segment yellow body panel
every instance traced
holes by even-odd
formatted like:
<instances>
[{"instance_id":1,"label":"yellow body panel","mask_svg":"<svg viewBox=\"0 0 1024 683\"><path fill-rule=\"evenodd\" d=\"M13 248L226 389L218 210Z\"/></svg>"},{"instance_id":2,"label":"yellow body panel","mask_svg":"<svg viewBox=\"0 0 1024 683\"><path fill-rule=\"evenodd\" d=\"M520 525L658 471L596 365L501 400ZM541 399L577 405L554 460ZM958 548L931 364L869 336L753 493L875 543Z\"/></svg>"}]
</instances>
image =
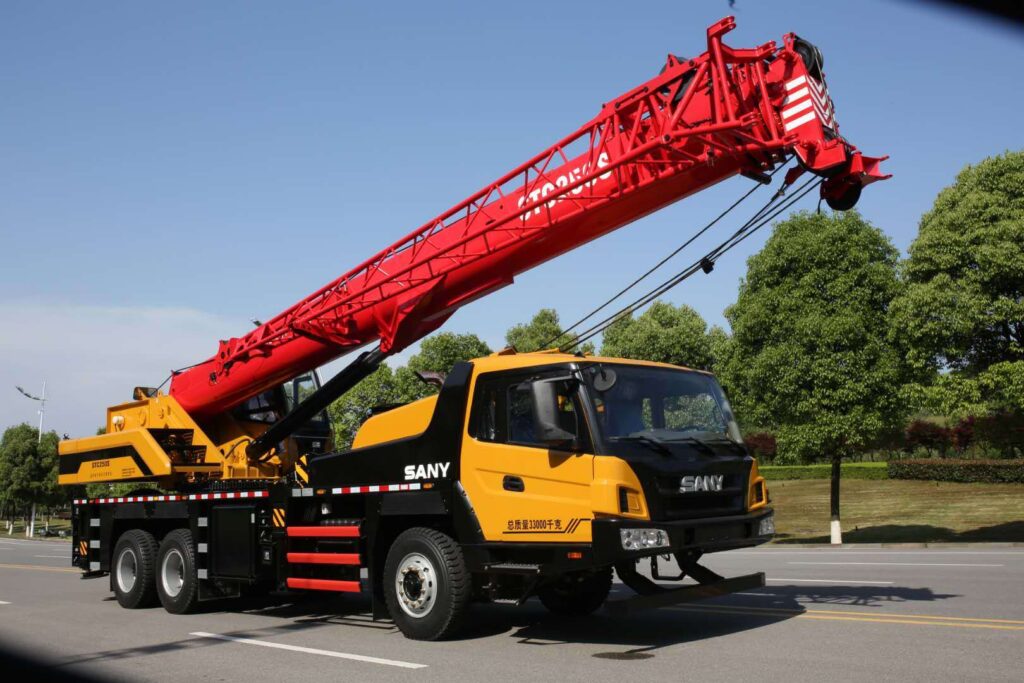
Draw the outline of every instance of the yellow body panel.
<instances>
[{"instance_id":1,"label":"yellow body panel","mask_svg":"<svg viewBox=\"0 0 1024 683\"><path fill-rule=\"evenodd\" d=\"M434 395L372 416L365 421L358 431L352 445L354 449L417 435L425 431L433 415L438 396Z\"/></svg>"},{"instance_id":2,"label":"yellow body panel","mask_svg":"<svg viewBox=\"0 0 1024 683\"><path fill-rule=\"evenodd\" d=\"M476 374L499 371L509 370L575 362L600 362L650 367L667 368L677 370L685 370L711 375L708 372L675 365L647 361L586 355L582 356L564 353L555 350L527 353L520 353L503 351L472 360Z\"/></svg>"},{"instance_id":3,"label":"yellow body panel","mask_svg":"<svg viewBox=\"0 0 1024 683\"><path fill-rule=\"evenodd\" d=\"M484 442L465 434L461 456L461 482L477 515L485 539L491 541L536 542L589 542L591 538L590 522L594 515L591 502L591 484L593 480L594 456L587 454L575 454L530 447ZM506 476L520 477L525 487L522 493L504 490L503 481Z\"/></svg>"},{"instance_id":4,"label":"yellow body panel","mask_svg":"<svg viewBox=\"0 0 1024 683\"><path fill-rule=\"evenodd\" d=\"M638 478L625 461L617 457L565 452L535 447L480 441L470 435L468 409L463 430L460 479L477 515L485 540L511 542L563 542L586 543L592 540L590 523L597 515L619 515L619 487L625 488L634 507L625 516L641 519L648 519L647 507ZM496 354L473 361L475 371L468 396L474 396L477 378L483 373L581 361L578 356L553 352L526 354ZM522 492L506 491L503 485L505 476L519 477L525 486ZM636 361L624 361L631 364L658 365ZM616 359L587 359L592 360L620 361Z\"/></svg>"},{"instance_id":5,"label":"yellow body panel","mask_svg":"<svg viewBox=\"0 0 1024 683\"><path fill-rule=\"evenodd\" d=\"M281 473L282 458L276 454L263 463L248 462L244 445L266 427L260 424L250 431L243 425L225 416L211 427L220 438L213 439L187 413L173 397L158 393L154 396L110 407L107 411L106 433L96 436L60 441L58 448L59 457L82 461L74 471L59 475L59 484L76 484L147 479L170 487L182 480L277 478ZM176 457L174 448L164 449L150 430L189 430L195 455L188 458ZM145 473L139 465L139 460L149 468L150 474ZM289 465L292 456L283 454Z\"/></svg>"},{"instance_id":6,"label":"yellow body panel","mask_svg":"<svg viewBox=\"0 0 1024 683\"><path fill-rule=\"evenodd\" d=\"M59 442L59 453L61 457L71 457L90 454L99 451L109 454L108 457L83 460L74 473L60 474L59 485L142 479L150 476L159 477L171 474L171 462L157 443L146 430L131 430L126 432L121 432ZM137 454L152 474L144 472L133 454Z\"/></svg>"},{"instance_id":7,"label":"yellow body panel","mask_svg":"<svg viewBox=\"0 0 1024 683\"><path fill-rule=\"evenodd\" d=\"M755 458L752 463L749 478L747 501L747 510L752 511L766 507L769 501L766 479L760 475L757 461Z\"/></svg>"}]
</instances>

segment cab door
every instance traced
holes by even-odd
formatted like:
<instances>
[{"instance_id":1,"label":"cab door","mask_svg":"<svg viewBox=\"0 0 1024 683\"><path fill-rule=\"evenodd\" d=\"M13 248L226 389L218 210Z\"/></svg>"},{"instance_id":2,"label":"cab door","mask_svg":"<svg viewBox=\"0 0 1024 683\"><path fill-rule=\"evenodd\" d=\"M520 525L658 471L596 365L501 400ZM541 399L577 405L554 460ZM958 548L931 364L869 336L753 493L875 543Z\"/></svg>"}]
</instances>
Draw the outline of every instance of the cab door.
<instances>
[{"instance_id":1,"label":"cab door","mask_svg":"<svg viewBox=\"0 0 1024 683\"><path fill-rule=\"evenodd\" d=\"M591 538L590 522L592 517L591 491L594 463L593 449L578 383L569 378L569 368L561 367L542 371L489 373L477 378L462 451L461 480L477 515L486 540L510 542L589 542ZM551 449L537 441L534 428L531 382L567 378L556 382L558 389L559 417L562 427L576 436L573 450Z\"/></svg>"}]
</instances>

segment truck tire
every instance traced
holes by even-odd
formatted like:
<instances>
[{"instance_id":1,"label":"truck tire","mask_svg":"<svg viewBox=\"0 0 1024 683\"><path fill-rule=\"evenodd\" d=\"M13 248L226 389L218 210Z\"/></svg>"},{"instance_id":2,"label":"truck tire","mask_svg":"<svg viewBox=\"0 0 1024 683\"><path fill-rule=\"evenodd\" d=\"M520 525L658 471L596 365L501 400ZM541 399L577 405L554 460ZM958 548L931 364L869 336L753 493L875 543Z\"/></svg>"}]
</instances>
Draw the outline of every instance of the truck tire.
<instances>
[{"instance_id":1,"label":"truck tire","mask_svg":"<svg viewBox=\"0 0 1024 683\"><path fill-rule=\"evenodd\" d=\"M384 567L383 584L385 599L389 612L398 627L407 638L418 640L436 640L452 637L462 625L471 598L471 576L467 569L461 548L454 539L439 531L427 528L412 528L399 535L389 550Z\"/></svg>"},{"instance_id":2,"label":"truck tire","mask_svg":"<svg viewBox=\"0 0 1024 683\"><path fill-rule=\"evenodd\" d=\"M184 614L193 611L198 601L198 582L195 547L191 533L185 529L179 529L169 532L161 543L156 568L156 589L161 603L168 612L176 614Z\"/></svg>"},{"instance_id":3,"label":"truck tire","mask_svg":"<svg viewBox=\"0 0 1024 683\"><path fill-rule=\"evenodd\" d=\"M612 572L611 567L594 572L566 574L554 582L540 588L537 593L542 604L552 613L568 616L586 616L600 608L610 593L612 582Z\"/></svg>"},{"instance_id":4,"label":"truck tire","mask_svg":"<svg viewBox=\"0 0 1024 683\"><path fill-rule=\"evenodd\" d=\"M156 604L156 588L154 574L158 546L154 536L149 532L139 529L131 529L120 536L115 546L112 558L112 583L116 598L121 607L128 609L136 609L150 607Z\"/></svg>"}]
</instances>

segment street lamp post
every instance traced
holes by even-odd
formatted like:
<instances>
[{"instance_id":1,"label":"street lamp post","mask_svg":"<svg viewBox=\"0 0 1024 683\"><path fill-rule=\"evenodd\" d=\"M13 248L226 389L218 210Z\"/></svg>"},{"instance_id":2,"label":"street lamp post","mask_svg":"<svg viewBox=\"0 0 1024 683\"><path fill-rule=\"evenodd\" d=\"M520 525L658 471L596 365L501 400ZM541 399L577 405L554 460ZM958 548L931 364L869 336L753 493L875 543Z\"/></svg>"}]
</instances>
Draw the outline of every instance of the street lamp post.
<instances>
[{"instance_id":1,"label":"street lamp post","mask_svg":"<svg viewBox=\"0 0 1024 683\"><path fill-rule=\"evenodd\" d=\"M20 386L16 386L16 388L21 394L30 399L39 402L40 406L38 412L39 416L38 439L37 443L41 443L41 438L43 431L43 425L46 397L46 382L44 379L41 395L37 397L29 393Z\"/></svg>"},{"instance_id":2,"label":"street lamp post","mask_svg":"<svg viewBox=\"0 0 1024 683\"><path fill-rule=\"evenodd\" d=\"M41 395L35 396L26 391L20 386L15 387L24 396L39 403L39 422L37 444L41 444L41 439L43 431L43 426L46 397L46 382L44 379ZM33 500L31 507L30 520L26 528L26 536L30 538L34 538L34 528L36 513L36 504Z\"/></svg>"}]
</instances>

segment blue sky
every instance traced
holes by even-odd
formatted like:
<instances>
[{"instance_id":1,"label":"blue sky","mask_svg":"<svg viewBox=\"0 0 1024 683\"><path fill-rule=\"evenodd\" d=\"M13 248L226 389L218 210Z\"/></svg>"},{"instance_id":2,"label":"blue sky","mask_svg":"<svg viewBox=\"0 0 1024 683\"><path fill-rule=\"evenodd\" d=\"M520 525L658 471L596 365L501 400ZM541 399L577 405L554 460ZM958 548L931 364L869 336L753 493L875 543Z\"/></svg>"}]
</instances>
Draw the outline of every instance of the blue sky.
<instances>
[{"instance_id":1,"label":"blue sky","mask_svg":"<svg viewBox=\"0 0 1024 683\"><path fill-rule=\"evenodd\" d=\"M132 385L159 383L169 371L214 353L217 339L246 331L250 317L267 318L589 120L604 102L656 74L667 53L698 54L707 25L732 12L739 25L726 42L747 48L794 31L820 46L843 134L868 154L889 154L892 180L867 189L858 208L904 251L915 236L919 217L963 165L1023 144L1019 66L1024 60L1023 34L943 6L912 2L800 3L711 0L685 3L518 2L514 3L70 3L6 2L0 10L0 405L4 423L33 419L35 408L7 386L37 388L45 376L52 399L49 424L60 431L84 434L102 422L104 406L129 398ZM497 347L507 327L528 318L541 306L555 307L567 323L628 281L738 196L748 180L726 182L521 276L515 285L458 312L445 329L475 332ZM763 245L767 230L730 254L710 276L687 282L666 298L692 305L712 324L723 324L722 311L733 300L748 257ZM728 224L680 256L680 265L722 238Z\"/></svg>"}]
</instances>

